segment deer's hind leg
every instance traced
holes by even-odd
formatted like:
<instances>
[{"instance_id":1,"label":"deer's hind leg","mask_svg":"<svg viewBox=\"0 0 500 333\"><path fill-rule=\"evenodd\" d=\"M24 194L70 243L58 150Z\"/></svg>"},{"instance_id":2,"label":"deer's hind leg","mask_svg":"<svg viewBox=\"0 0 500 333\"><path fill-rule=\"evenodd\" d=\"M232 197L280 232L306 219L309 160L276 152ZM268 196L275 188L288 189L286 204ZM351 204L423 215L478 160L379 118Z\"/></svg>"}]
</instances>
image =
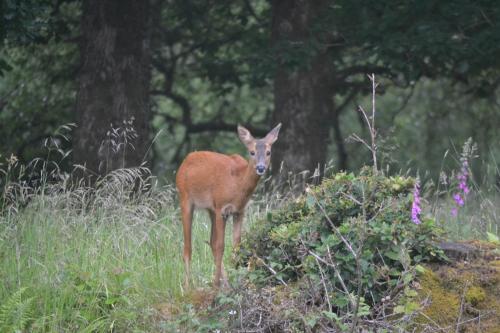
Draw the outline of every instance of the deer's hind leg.
<instances>
[{"instance_id":1,"label":"deer's hind leg","mask_svg":"<svg viewBox=\"0 0 500 333\"><path fill-rule=\"evenodd\" d=\"M181 200L181 213L183 229L184 243L183 252L183 256L185 267L185 288L189 287L191 279L190 268L191 259L192 255L192 222L194 207L187 199L185 200Z\"/></svg>"}]
</instances>

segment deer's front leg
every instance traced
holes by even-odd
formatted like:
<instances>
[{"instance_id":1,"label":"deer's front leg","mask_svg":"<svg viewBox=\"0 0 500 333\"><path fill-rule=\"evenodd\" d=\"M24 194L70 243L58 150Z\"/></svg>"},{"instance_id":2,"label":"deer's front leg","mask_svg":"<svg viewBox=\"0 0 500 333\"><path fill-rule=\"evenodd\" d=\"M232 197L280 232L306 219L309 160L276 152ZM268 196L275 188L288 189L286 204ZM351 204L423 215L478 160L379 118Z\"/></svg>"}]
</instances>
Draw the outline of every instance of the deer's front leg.
<instances>
[{"instance_id":1,"label":"deer's front leg","mask_svg":"<svg viewBox=\"0 0 500 333\"><path fill-rule=\"evenodd\" d=\"M220 287L221 278L223 275L223 265L222 261L224 252L224 244L225 226L225 222L219 209L215 214L215 224L211 227L216 229L213 232L212 249L214 257L215 263L215 274L214 283L215 287Z\"/></svg>"},{"instance_id":2,"label":"deer's front leg","mask_svg":"<svg viewBox=\"0 0 500 333\"><path fill-rule=\"evenodd\" d=\"M237 248L239 245L241 241L241 235L243 220L244 215L244 211L240 211L240 212L234 214L233 229L233 238L232 236L233 244L233 250Z\"/></svg>"}]
</instances>

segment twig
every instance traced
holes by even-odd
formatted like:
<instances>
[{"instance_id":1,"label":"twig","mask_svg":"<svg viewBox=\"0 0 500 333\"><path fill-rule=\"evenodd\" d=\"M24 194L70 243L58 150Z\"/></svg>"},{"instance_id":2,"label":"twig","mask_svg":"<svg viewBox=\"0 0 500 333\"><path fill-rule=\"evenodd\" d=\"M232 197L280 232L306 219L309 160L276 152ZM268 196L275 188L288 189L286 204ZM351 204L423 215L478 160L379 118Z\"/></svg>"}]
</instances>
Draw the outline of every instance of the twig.
<instances>
[{"instance_id":1,"label":"twig","mask_svg":"<svg viewBox=\"0 0 500 333\"><path fill-rule=\"evenodd\" d=\"M256 255L255 256L260 262L261 263L274 275L276 279L280 281L283 285L288 286L288 285L282 278L278 276L278 274L273 268L266 264L264 260Z\"/></svg>"},{"instance_id":2,"label":"twig","mask_svg":"<svg viewBox=\"0 0 500 333\"><path fill-rule=\"evenodd\" d=\"M340 232L338 229L331 220L326 212L326 211L317 198L313 192L312 190L306 189L306 193L307 192L315 199L316 203L329 223L332 228L349 250L354 257L355 258L357 258L357 254L353 249L351 245Z\"/></svg>"},{"instance_id":3,"label":"twig","mask_svg":"<svg viewBox=\"0 0 500 333\"><path fill-rule=\"evenodd\" d=\"M374 173L377 174L378 172L377 166L377 162L376 149L377 151L376 142L376 133L377 135L375 124L375 114L376 110L375 99L376 89L378 85L375 80L375 75L373 72L369 78L372 83L372 102L371 131L370 130L371 139L372 153Z\"/></svg>"},{"instance_id":4,"label":"twig","mask_svg":"<svg viewBox=\"0 0 500 333\"><path fill-rule=\"evenodd\" d=\"M328 262L312 251L308 250L309 254L316 258L316 260L320 261L322 262L328 266L333 268L336 275L344 291L348 296L351 303L351 305L354 309L355 303L346 285L341 276L337 266L336 265L331 258L331 255L330 258L331 262ZM330 256L329 248L328 252Z\"/></svg>"},{"instance_id":5,"label":"twig","mask_svg":"<svg viewBox=\"0 0 500 333\"><path fill-rule=\"evenodd\" d=\"M329 300L328 289L325 282L326 279L322 268L320 264L317 256L314 256L315 259L319 269L321 276L321 281L323 285L325 292L325 297L328 304L328 308L330 312L332 311L332 307L330 302Z\"/></svg>"},{"instance_id":6,"label":"twig","mask_svg":"<svg viewBox=\"0 0 500 333\"><path fill-rule=\"evenodd\" d=\"M351 333L354 333L357 326L359 309L362 290L363 285L362 282L362 275L360 259L360 255L362 252L364 241L365 234L364 229L365 225L363 224L360 229L358 228L359 235L360 240L358 249L357 250L357 255L355 256L356 270L356 281L358 288L357 287L356 304L354 310L354 317L352 323L351 329ZM365 207L366 199L364 185L362 188L362 203L361 205L363 217L365 224L368 220L367 212Z\"/></svg>"},{"instance_id":7,"label":"twig","mask_svg":"<svg viewBox=\"0 0 500 333\"><path fill-rule=\"evenodd\" d=\"M351 134L350 138L355 141L359 142L366 146L372 155L373 166L373 170L374 174L378 174L377 157L377 147L376 142L377 136L377 132L375 124L376 112L376 100L375 98L376 94L376 90L378 86L378 83L376 83L375 74L367 75L372 84L372 106L371 115L372 116L368 117L367 113L362 106L358 106L358 110L362 115L370 133L370 143L368 143L355 134Z\"/></svg>"},{"instance_id":8,"label":"twig","mask_svg":"<svg viewBox=\"0 0 500 333\"><path fill-rule=\"evenodd\" d=\"M473 318L459 322L456 324L457 326L464 325L464 324L478 320L483 317L489 315L493 313L495 313L495 311L487 311L487 312L480 314L477 316ZM455 325L450 325L448 326L441 329L441 330L446 331L452 328Z\"/></svg>"}]
</instances>

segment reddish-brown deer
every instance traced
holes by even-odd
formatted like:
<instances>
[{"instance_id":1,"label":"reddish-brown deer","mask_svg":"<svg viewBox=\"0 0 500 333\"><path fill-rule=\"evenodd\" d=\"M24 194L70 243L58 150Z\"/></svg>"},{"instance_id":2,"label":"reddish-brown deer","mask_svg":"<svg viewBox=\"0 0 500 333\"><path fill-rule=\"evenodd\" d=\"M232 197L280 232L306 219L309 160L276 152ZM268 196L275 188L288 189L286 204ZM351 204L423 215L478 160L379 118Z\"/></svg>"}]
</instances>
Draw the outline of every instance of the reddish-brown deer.
<instances>
[{"instance_id":1,"label":"reddish-brown deer","mask_svg":"<svg viewBox=\"0 0 500 333\"><path fill-rule=\"evenodd\" d=\"M185 285L188 286L190 282L190 265L192 252L191 243L191 233L193 213L195 208L204 209L208 211L212 223L211 228L210 244L215 262L215 270L214 285L219 288L223 271L222 261L224 250L224 239L226 222L229 216L233 216L233 247L237 246L240 242L245 207L254 191L260 178L268 168L270 161L272 144L277 140L281 124L279 124L262 139L255 139L248 130L238 125L238 134L241 141L246 147L250 156L248 161L239 155L226 155L208 151L191 152L184 160L178 170L176 178L176 183L179 195L182 218L184 241L183 256L186 270L185 277Z\"/></svg>"}]
</instances>

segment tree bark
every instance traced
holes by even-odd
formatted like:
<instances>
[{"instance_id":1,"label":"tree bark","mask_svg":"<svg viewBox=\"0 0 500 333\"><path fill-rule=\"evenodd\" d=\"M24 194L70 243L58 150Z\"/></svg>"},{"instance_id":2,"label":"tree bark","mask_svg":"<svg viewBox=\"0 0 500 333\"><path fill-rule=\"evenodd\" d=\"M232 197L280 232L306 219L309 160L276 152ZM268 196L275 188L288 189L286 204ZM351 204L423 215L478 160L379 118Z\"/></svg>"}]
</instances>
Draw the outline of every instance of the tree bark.
<instances>
[{"instance_id":1,"label":"tree bark","mask_svg":"<svg viewBox=\"0 0 500 333\"><path fill-rule=\"evenodd\" d=\"M273 149L272 162L274 175L279 174L281 164L285 170L295 173L307 170L312 171L318 167L321 173L326 161L327 143L329 139L329 129L331 125L328 115L332 94L331 90L330 75L326 51L320 51L309 60L308 66L302 66L298 68L292 68L282 60L286 49L282 54L278 54L278 67L274 80L274 110L273 117L274 123L284 123L280 136ZM326 1L284 0L275 0L273 6L272 41L275 46L283 45L304 47L310 37L310 29L313 21L325 6Z\"/></svg>"},{"instance_id":2,"label":"tree bark","mask_svg":"<svg viewBox=\"0 0 500 333\"><path fill-rule=\"evenodd\" d=\"M333 114L333 121L334 139L337 150L337 162L339 170L346 171L348 168L348 157L341 129L340 122L340 110L336 109Z\"/></svg>"},{"instance_id":3,"label":"tree bark","mask_svg":"<svg viewBox=\"0 0 500 333\"><path fill-rule=\"evenodd\" d=\"M76 114L77 128L74 139L74 163L86 166L91 174L102 175L118 168L140 166L147 157L150 130L149 93L150 70L149 33L149 0L85 0L83 4L81 23L82 39L80 46L81 58L81 65L76 105Z\"/></svg>"}]
</instances>

